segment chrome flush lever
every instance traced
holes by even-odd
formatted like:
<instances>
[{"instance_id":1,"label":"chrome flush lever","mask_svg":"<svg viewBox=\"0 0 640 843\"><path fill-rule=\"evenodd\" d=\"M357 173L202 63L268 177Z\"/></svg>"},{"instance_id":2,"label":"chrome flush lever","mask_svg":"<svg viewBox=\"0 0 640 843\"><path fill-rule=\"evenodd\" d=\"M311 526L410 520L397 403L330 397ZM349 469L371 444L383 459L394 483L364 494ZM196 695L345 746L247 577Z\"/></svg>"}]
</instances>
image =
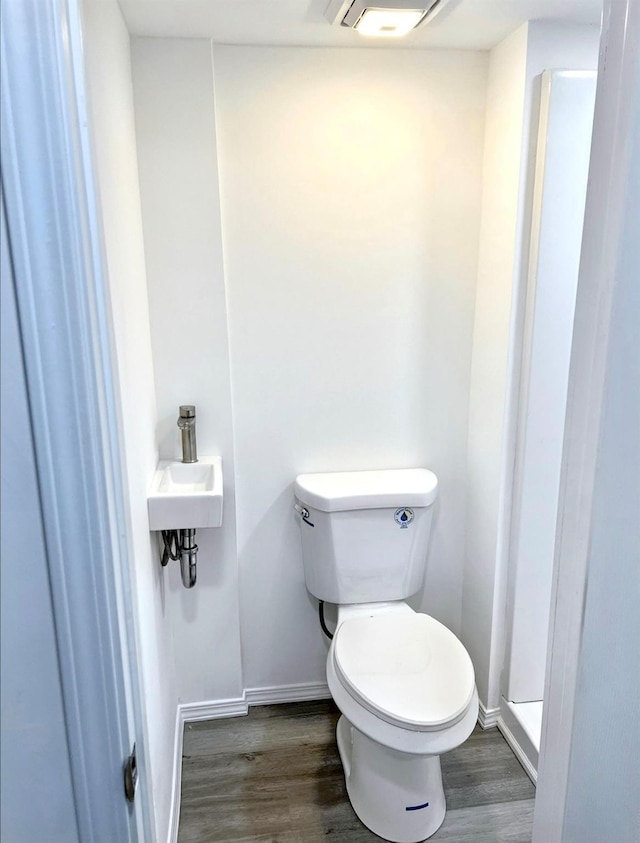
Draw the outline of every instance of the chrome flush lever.
<instances>
[{"instance_id":1,"label":"chrome flush lever","mask_svg":"<svg viewBox=\"0 0 640 843\"><path fill-rule=\"evenodd\" d=\"M303 507L296 503L294 506L295 511L300 515L303 521L311 527L316 527L309 519L310 514L307 508Z\"/></svg>"}]
</instances>

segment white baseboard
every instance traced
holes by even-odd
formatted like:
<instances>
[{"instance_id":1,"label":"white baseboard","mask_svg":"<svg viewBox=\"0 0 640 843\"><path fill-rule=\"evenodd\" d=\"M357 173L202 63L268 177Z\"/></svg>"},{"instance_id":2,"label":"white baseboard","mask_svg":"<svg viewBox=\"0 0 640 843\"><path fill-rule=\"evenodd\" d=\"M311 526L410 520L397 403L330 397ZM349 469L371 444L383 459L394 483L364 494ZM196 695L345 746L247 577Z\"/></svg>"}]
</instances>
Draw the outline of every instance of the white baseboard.
<instances>
[{"instance_id":1,"label":"white baseboard","mask_svg":"<svg viewBox=\"0 0 640 843\"><path fill-rule=\"evenodd\" d=\"M491 708L487 708L480 700L479 705L478 723L483 730L486 730L497 726L500 713L499 707Z\"/></svg>"},{"instance_id":2,"label":"white baseboard","mask_svg":"<svg viewBox=\"0 0 640 843\"><path fill-rule=\"evenodd\" d=\"M185 723L213 719L225 718L248 715L249 706L326 699L331 697L327 684L322 682L295 685L262 687L247 689L242 697L196 703L184 703L177 706L175 726L173 771L168 843L177 843L180 811L183 741Z\"/></svg>"},{"instance_id":3,"label":"white baseboard","mask_svg":"<svg viewBox=\"0 0 640 843\"><path fill-rule=\"evenodd\" d=\"M248 712L248 704L244 695L243 697L211 701L207 701L200 703L183 703L178 706L181 714L183 724L187 722L194 722L203 720L233 717L246 715Z\"/></svg>"},{"instance_id":4,"label":"white baseboard","mask_svg":"<svg viewBox=\"0 0 640 843\"><path fill-rule=\"evenodd\" d=\"M500 714L497 721L497 726L525 771L535 786L537 783L537 770L511 729Z\"/></svg>"},{"instance_id":5,"label":"white baseboard","mask_svg":"<svg viewBox=\"0 0 640 843\"><path fill-rule=\"evenodd\" d=\"M181 715L181 706L178 705L176 711L174 742L174 749L172 783L171 790L171 801L169 823L168 843L176 843L178 836L178 831L181 797L182 755L184 722Z\"/></svg>"},{"instance_id":6,"label":"white baseboard","mask_svg":"<svg viewBox=\"0 0 640 843\"><path fill-rule=\"evenodd\" d=\"M329 699L331 695L328 686L325 682L310 683L293 685L252 688L245 691L245 698L248 705L262 705L275 703L298 702L309 700Z\"/></svg>"}]
</instances>

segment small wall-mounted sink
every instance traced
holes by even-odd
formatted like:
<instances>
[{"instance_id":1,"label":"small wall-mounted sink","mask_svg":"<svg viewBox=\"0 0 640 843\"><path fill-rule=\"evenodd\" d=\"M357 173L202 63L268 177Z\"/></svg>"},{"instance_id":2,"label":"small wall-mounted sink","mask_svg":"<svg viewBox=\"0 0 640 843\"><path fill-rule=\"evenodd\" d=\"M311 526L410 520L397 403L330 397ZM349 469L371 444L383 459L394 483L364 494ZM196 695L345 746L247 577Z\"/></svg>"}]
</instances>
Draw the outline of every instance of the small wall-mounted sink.
<instances>
[{"instance_id":1,"label":"small wall-mounted sink","mask_svg":"<svg viewBox=\"0 0 640 843\"><path fill-rule=\"evenodd\" d=\"M220 527L222 522L223 496L223 482L221 458L217 456L200 457L196 463L183 463L179 461L161 461L155 473L148 496L149 529L153 531L162 530L208 528Z\"/></svg>"}]
</instances>

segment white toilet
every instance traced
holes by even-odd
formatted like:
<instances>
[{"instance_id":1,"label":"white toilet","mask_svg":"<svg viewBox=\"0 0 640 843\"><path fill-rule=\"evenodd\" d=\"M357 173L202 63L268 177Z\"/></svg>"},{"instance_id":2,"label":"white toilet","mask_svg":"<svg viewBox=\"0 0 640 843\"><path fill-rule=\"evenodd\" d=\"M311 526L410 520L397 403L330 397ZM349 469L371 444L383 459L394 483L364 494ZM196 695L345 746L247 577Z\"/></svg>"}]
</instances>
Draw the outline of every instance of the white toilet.
<instances>
[{"instance_id":1,"label":"white toilet","mask_svg":"<svg viewBox=\"0 0 640 843\"><path fill-rule=\"evenodd\" d=\"M305 578L308 590L318 599L338 605L337 625L327 658L327 682L341 714L337 729L337 741L350 801L360 820L381 838L398 843L416 843L433 835L443 822L446 810L439 756L463 743L471 735L479 711L473 666L467 652L455 635L433 618L415 611L403 601L422 587L433 505L437 492L437 477L425 468L299 475L295 481L296 509L300 517Z\"/></svg>"}]
</instances>

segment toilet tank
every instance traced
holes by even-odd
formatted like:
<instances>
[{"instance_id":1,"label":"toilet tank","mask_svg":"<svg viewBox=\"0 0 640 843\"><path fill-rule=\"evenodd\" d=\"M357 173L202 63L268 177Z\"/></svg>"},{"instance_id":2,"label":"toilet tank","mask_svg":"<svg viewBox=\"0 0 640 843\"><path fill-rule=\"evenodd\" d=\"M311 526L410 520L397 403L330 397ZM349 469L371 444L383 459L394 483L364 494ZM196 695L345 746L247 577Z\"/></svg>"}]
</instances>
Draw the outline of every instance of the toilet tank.
<instances>
[{"instance_id":1,"label":"toilet tank","mask_svg":"<svg viewBox=\"0 0 640 843\"><path fill-rule=\"evenodd\" d=\"M339 604L377 602L404 599L418 591L423 583L433 507L437 492L437 477L425 468L298 475L295 482L296 509L301 531L303 560L306 584L310 593L322 600Z\"/></svg>"}]
</instances>

